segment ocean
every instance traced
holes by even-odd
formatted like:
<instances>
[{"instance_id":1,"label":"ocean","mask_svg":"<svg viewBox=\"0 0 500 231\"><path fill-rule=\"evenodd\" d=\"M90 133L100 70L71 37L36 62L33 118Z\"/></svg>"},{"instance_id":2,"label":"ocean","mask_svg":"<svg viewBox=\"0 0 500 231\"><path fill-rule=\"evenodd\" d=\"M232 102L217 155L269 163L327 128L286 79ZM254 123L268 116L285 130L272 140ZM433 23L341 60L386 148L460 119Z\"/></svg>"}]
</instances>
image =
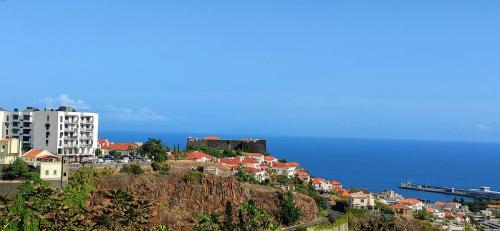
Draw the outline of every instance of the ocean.
<instances>
[{"instance_id":1,"label":"ocean","mask_svg":"<svg viewBox=\"0 0 500 231\"><path fill-rule=\"evenodd\" d=\"M420 184L446 186L458 188L478 188L482 186L491 186L493 190L500 191L500 143L458 142L438 141L398 140L308 137L282 136L227 135L223 138L260 138L267 139L268 152L276 157L298 162L314 176L322 177L342 182L345 188L366 188L373 192L389 189L400 193L404 196L434 201L441 200L447 201L452 200L453 196L448 195L399 189L399 183L409 181ZM206 136L208 134L180 134L125 132L101 132L101 137L110 139L117 142L138 141L144 141L150 137L158 138L170 146L175 145L185 146L187 136L200 137Z\"/></svg>"}]
</instances>

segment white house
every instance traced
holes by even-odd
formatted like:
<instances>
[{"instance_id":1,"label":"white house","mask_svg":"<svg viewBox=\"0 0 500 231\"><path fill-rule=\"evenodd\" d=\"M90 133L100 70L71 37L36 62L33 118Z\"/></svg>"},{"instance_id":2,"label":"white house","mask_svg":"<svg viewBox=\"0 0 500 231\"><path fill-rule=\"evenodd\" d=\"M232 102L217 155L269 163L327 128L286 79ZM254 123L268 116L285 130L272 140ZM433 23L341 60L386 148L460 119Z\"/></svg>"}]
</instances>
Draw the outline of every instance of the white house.
<instances>
[{"instance_id":1,"label":"white house","mask_svg":"<svg viewBox=\"0 0 500 231\"><path fill-rule=\"evenodd\" d=\"M373 195L370 193L365 193L361 191L353 193L352 192L349 196L349 205L351 208L360 209L364 209L373 208L375 205L375 201Z\"/></svg>"},{"instance_id":2,"label":"white house","mask_svg":"<svg viewBox=\"0 0 500 231\"><path fill-rule=\"evenodd\" d=\"M184 157L187 159L199 162L206 162L213 161L214 159L214 157L203 152L197 151L193 151L195 152L187 153L186 153Z\"/></svg>"},{"instance_id":3,"label":"white house","mask_svg":"<svg viewBox=\"0 0 500 231\"><path fill-rule=\"evenodd\" d=\"M422 210L423 208L423 202L417 199L412 198L408 198L406 199L402 199L398 202L411 208L412 210L417 211Z\"/></svg>"},{"instance_id":4,"label":"white house","mask_svg":"<svg viewBox=\"0 0 500 231\"><path fill-rule=\"evenodd\" d=\"M272 170L273 168L276 172L277 173L281 175L282 174L286 175L290 178L292 178L295 176L297 169L298 171L299 164L294 162L286 163L278 162L274 162L271 164Z\"/></svg>"},{"instance_id":5,"label":"white house","mask_svg":"<svg viewBox=\"0 0 500 231\"><path fill-rule=\"evenodd\" d=\"M312 178L311 181L315 190L318 191L329 192L333 190L333 186L328 180L321 178Z\"/></svg>"},{"instance_id":6,"label":"white house","mask_svg":"<svg viewBox=\"0 0 500 231\"><path fill-rule=\"evenodd\" d=\"M268 177L267 172L264 170L259 169L250 167L245 167L245 171L248 172L253 173L255 175L255 179L260 182L261 182L267 179Z\"/></svg>"},{"instance_id":7,"label":"white house","mask_svg":"<svg viewBox=\"0 0 500 231\"><path fill-rule=\"evenodd\" d=\"M247 156L248 157L255 159L257 161L258 161L259 164L264 162L264 158L265 156L263 154L259 153L248 153Z\"/></svg>"},{"instance_id":8,"label":"white house","mask_svg":"<svg viewBox=\"0 0 500 231\"><path fill-rule=\"evenodd\" d=\"M0 139L0 164L10 164L21 155L21 145L20 140L16 139Z\"/></svg>"},{"instance_id":9,"label":"white house","mask_svg":"<svg viewBox=\"0 0 500 231\"><path fill-rule=\"evenodd\" d=\"M62 156L55 155L46 150L32 149L24 154L22 157L24 161L25 161L30 165L38 169L40 174L40 178L44 180L59 180L64 179L68 177L67 171L62 159Z\"/></svg>"}]
</instances>

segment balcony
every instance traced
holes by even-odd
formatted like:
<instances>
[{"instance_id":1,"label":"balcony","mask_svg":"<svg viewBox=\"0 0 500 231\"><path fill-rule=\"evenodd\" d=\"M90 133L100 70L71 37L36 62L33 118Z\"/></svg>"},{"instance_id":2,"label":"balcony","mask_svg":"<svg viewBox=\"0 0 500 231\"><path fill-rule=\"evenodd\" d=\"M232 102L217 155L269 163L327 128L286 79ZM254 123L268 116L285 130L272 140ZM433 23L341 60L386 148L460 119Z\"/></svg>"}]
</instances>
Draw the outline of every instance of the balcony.
<instances>
[{"instance_id":1,"label":"balcony","mask_svg":"<svg viewBox=\"0 0 500 231\"><path fill-rule=\"evenodd\" d=\"M69 148L77 148L78 145L75 143L66 143L62 145L64 146L62 147Z\"/></svg>"},{"instance_id":2,"label":"balcony","mask_svg":"<svg viewBox=\"0 0 500 231\"><path fill-rule=\"evenodd\" d=\"M77 132L77 128L64 128L64 131L67 132Z\"/></svg>"},{"instance_id":3,"label":"balcony","mask_svg":"<svg viewBox=\"0 0 500 231\"><path fill-rule=\"evenodd\" d=\"M83 143L79 145L81 146L79 147L88 148L92 147L92 144L87 143Z\"/></svg>"},{"instance_id":4,"label":"balcony","mask_svg":"<svg viewBox=\"0 0 500 231\"><path fill-rule=\"evenodd\" d=\"M85 132L92 132L95 130L92 128L81 128L80 131Z\"/></svg>"},{"instance_id":5,"label":"balcony","mask_svg":"<svg viewBox=\"0 0 500 231\"><path fill-rule=\"evenodd\" d=\"M79 138L76 136L64 136L64 139L71 140L75 140Z\"/></svg>"},{"instance_id":6,"label":"balcony","mask_svg":"<svg viewBox=\"0 0 500 231\"><path fill-rule=\"evenodd\" d=\"M69 124L77 124L78 122L78 120L65 120L64 123Z\"/></svg>"}]
</instances>

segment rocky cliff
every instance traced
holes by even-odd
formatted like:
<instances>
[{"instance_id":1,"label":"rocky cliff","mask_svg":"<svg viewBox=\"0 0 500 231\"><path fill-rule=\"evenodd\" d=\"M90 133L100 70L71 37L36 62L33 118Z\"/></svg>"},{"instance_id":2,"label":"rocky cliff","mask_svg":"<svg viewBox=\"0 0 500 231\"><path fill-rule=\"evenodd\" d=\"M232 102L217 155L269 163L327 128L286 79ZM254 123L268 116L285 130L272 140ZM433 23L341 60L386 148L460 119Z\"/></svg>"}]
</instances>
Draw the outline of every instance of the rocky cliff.
<instances>
[{"instance_id":1,"label":"rocky cliff","mask_svg":"<svg viewBox=\"0 0 500 231\"><path fill-rule=\"evenodd\" d=\"M232 177L221 177L210 175L198 175L194 178L186 177L186 174L178 173L172 175L165 176L154 174L131 175L121 174L110 175L103 178L97 186L97 190L120 189L125 189L142 199L148 199L154 203L152 213L154 217L149 226L154 226L160 224L166 224L175 230L192 230L197 221L200 214L224 213L226 203L230 201L235 209L238 204L253 200L257 206L277 218L279 213L279 199L283 192L279 189L265 186L241 183ZM298 193L294 194L296 203L303 213L300 223L314 220L319 216L319 212L313 199ZM97 193L92 195L90 206L98 206L103 201ZM236 218L236 208L233 214Z\"/></svg>"}]
</instances>

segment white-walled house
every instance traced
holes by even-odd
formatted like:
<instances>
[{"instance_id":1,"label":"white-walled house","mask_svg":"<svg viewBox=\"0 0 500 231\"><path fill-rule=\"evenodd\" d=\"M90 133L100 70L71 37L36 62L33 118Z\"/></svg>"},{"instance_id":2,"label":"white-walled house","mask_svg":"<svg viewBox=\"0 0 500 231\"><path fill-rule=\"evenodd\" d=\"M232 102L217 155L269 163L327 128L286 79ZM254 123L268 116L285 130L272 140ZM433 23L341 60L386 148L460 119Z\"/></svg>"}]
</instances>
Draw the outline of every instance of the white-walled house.
<instances>
[{"instance_id":1,"label":"white-walled house","mask_svg":"<svg viewBox=\"0 0 500 231\"><path fill-rule=\"evenodd\" d=\"M62 156L55 155L46 150L32 149L24 154L21 158L25 161L30 165L38 169L39 169L40 177L43 180L57 180L66 179L68 176L66 168L63 162Z\"/></svg>"},{"instance_id":2,"label":"white-walled house","mask_svg":"<svg viewBox=\"0 0 500 231\"><path fill-rule=\"evenodd\" d=\"M249 167L245 167L245 171L248 172L253 173L255 175L255 179L259 182L261 182L267 179L268 177L266 176L268 176L266 171L256 168Z\"/></svg>"},{"instance_id":3,"label":"white-walled house","mask_svg":"<svg viewBox=\"0 0 500 231\"><path fill-rule=\"evenodd\" d=\"M188 153L187 153L183 156L187 159L199 162L206 162L213 161L215 158L212 156L200 151L196 151Z\"/></svg>"},{"instance_id":4,"label":"white-walled house","mask_svg":"<svg viewBox=\"0 0 500 231\"><path fill-rule=\"evenodd\" d=\"M402 199L398 202L401 204L405 205L409 207L413 210L416 211L423 210L423 202L417 199L411 198L405 198L407 199Z\"/></svg>"},{"instance_id":5,"label":"white-walled house","mask_svg":"<svg viewBox=\"0 0 500 231\"><path fill-rule=\"evenodd\" d=\"M274 162L271 164L272 170L273 168L276 172L278 174L282 175L282 174L286 175L290 178L292 178L295 176L297 169L298 171L299 164L294 162L286 163L278 162Z\"/></svg>"},{"instance_id":6,"label":"white-walled house","mask_svg":"<svg viewBox=\"0 0 500 231\"><path fill-rule=\"evenodd\" d=\"M315 190L318 191L329 192L333 190L333 186L328 180L321 178L312 178L311 181Z\"/></svg>"},{"instance_id":7,"label":"white-walled house","mask_svg":"<svg viewBox=\"0 0 500 231\"><path fill-rule=\"evenodd\" d=\"M260 164L264 162L264 158L265 156L263 154L259 153L248 153L247 156L248 157L255 159Z\"/></svg>"},{"instance_id":8,"label":"white-walled house","mask_svg":"<svg viewBox=\"0 0 500 231\"><path fill-rule=\"evenodd\" d=\"M21 145L20 140L11 138L9 139L0 139L0 164L10 164L21 155Z\"/></svg>"},{"instance_id":9,"label":"white-walled house","mask_svg":"<svg viewBox=\"0 0 500 231\"><path fill-rule=\"evenodd\" d=\"M370 193L365 193L361 191L349 194L349 205L351 208L360 209L364 209L373 208L375 205L375 201L373 195Z\"/></svg>"}]
</instances>

